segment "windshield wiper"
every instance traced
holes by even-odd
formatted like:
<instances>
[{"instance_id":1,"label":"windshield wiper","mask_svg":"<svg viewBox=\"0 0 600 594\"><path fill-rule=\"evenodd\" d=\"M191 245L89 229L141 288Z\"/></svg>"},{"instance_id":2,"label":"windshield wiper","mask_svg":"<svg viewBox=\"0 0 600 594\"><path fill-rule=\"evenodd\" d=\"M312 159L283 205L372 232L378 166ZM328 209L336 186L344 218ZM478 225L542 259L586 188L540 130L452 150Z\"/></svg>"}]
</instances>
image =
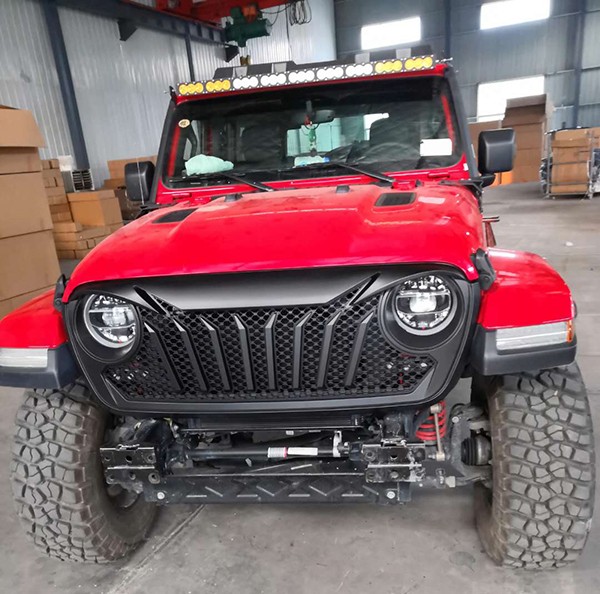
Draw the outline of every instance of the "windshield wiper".
<instances>
[{"instance_id":1,"label":"windshield wiper","mask_svg":"<svg viewBox=\"0 0 600 594\"><path fill-rule=\"evenodd\" d=\"M226 179L250 186L264 192L274 191L275 189L260 182L244 178L242 175L238 175L228 172L213 172L215 173L200 174L196 174L181 178L173 178L169 179L169 182L184 182L188 180L195 180Z\"/></svg>"},{"instance_id":2,"label":"windshield wiper","mask_svg":"<svg viewBox=\"0 0 600 594\"><path fill-rule=\"evenodd\" d=\"M284 170L281 171L298 171L300 172L305 169L312 170L324 169L336 167L349 170L372 178L386 183L393 184L395 179L382 173L353 165L340 161L327 161L329 162L315 163Z\"/></svg>"}]
</instances>

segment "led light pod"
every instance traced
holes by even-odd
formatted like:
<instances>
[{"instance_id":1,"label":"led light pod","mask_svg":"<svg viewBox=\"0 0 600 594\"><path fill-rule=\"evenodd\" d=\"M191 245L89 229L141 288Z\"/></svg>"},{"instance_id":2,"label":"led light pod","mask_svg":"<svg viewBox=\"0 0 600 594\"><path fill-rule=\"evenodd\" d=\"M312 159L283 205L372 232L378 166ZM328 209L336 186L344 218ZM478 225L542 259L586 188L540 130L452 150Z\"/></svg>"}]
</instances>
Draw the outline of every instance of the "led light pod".
<instances>
[{"instance_id":1,"label":"led light pod","mask_svg":"<svg viewBox=\"0 0 600 594\"><path fill-rule=\"evenodd\" d=\"M407 280L398 287L394 295L393 308L394 317L399 325L406 331L412 334L421 335L433 334L439 332L448 326L454 317L456 310L456 299L448 283L441 277L434 275L425 275Z\"/></svg>"},{"instance_id":2,"label":"led light pod","mask_svg":"<svg viewBox=\"0 0 600 594\"><path fill-rule=\"evenodd\" d=\"M92 338L101 345L112 348L121 348L129 346L134 342L137 332L137 317L133 305L114 297L106 295L91 295L85 305L83 315L85 325Z\"/></svg>"}]
</instances>

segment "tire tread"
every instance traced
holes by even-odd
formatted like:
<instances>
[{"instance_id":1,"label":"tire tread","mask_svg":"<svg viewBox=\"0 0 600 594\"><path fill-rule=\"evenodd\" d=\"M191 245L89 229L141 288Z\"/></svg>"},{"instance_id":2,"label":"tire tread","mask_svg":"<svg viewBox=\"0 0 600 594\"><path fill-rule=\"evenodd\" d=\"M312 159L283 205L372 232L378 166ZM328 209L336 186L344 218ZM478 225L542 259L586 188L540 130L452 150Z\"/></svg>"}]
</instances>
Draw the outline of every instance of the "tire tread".
<instances>
[{"instance_id":1,"label":"tire tread","mask_svg":"<svg viewBox=\"0 0 600 594\"><path fill-rule=\"evenodd\" d=\"M107 513L108 498L102 489L98 448L104 430L106 413L81 397L82 391L79 383L61 390L36 390L26 391L16 417L11 466L11 481L18 514L30 538L38 548L49 556L64 560L101 563L115 560L128 554L143 537L152 520L153 510L141 508L134 519L134 529L127 535L120 534ZM77 399L70 398L70 391L74 392Z\"/></svg>"},{"instance_id":2,"label":"tire tread","mask_svg":"<svg viewBox=\"0 0 600 594\"><path fill-rule=\"evenodd\" d=\"M586 392L578 367L574 364L566 367L504 377L502 386L488 400L492 432L493 464L493 497L490 505L489 491L481 485L477 485L477 511L479 532L486 551L499 564L520 568L535 569L563 566L577 558L584 547L590 529L593 512L595 481L595 462L592 420Z\"/></svg>"}]
</instances>

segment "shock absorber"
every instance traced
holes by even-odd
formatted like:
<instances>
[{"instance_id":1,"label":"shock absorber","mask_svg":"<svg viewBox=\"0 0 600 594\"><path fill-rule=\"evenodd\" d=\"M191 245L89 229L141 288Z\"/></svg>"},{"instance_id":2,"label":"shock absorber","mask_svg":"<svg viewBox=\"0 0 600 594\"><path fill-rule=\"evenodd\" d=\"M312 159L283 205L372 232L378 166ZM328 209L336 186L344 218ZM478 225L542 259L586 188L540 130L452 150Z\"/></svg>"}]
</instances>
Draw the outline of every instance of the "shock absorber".
<instances>
[{"instance_id":1,"label":"shock absorber","mask_svg":"<svg viewBox=\"0 0 600 594\"><path fill-rule=\"evenodd\" d=\"M439 435L439 440L445 437L447 430L447 406L445 400L430 408L431 413L420 426L415 433L415 436L423 442L438 442L438 437L436 431L436 414L437 416L437 423ZM433 410L437 406L437 413Z\"/></svg>"}]
</instances>

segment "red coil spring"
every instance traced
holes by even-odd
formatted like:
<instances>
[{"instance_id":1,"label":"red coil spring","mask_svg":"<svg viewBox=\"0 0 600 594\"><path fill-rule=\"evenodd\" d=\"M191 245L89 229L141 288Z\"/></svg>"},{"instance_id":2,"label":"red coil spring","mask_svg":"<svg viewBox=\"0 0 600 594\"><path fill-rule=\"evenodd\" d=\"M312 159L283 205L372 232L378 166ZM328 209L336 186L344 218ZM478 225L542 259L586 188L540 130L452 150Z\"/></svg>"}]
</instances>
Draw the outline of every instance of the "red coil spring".
<instances>
[{"instance_id":1,"label":"red coil spring","mask_svg":"<svg viewBox=\"0 0 600 594\"><path fill-rule=\"evenodd\" d=\"M416 437L422 441L427 442L436 441L436 436L434 418L432 413L420 426L415 433ZM441 409L439 413L439 422L440 438L444 438L447 431L447 412L446 401L439 402Z\"/></svg>"}]
</instances>

